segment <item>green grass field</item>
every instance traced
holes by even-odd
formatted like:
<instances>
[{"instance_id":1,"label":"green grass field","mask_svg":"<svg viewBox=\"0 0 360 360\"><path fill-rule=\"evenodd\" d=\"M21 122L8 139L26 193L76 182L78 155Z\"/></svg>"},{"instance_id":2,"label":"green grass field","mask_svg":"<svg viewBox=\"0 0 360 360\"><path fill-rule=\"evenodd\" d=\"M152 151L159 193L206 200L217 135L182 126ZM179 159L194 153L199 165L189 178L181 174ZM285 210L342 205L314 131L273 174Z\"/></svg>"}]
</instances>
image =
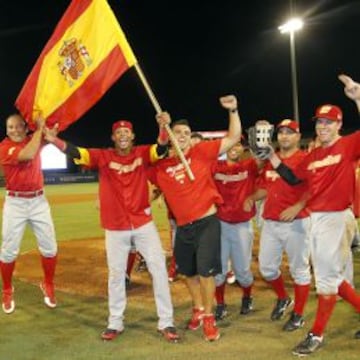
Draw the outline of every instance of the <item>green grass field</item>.
<instances>
[{"instance_id":1,"label":"green grass field","mask_svg":"<svg viewBox=\"0 0 360 360\"><path fill-rule=\"evenodd\" d=\"M274 302L274 297L264 284L254 289L255 307L254 313L246 317L238 315L240 294L236 287L230 286L227 291L227 301L230 313L229 317L219 324L222 334L221 339L215 343L206 343L201 337L201 332L186 332L185 326L191 304L188 296L173 299L175 307L175 320L184 339L178 344L167 344L156 332L156 316L153 302L145 301L133 301L129 291L124 334L111 343L103 343L98 336L106 325L107 313L107 300L99 297L86 297L57 292L59 306L54 310L47 309L42 303L42 296L38 286L15 280L17 310L11 316L0 312L0 360L47 360L158 359L187 359L191 360L202 359L236 359L251 360L288 359L295 358L289 350L302 338L312 323L317 299L312 291L306 311L307 323L304 328L294 333L285 333L280 330L284 321L273 323L268 318ZM46 187L46 192L51 205L59 242L101 237L103 233L99 226L98 214L95 208L97 184L55 185ZM358 359L360 351L360 340L353 340L353 333L360 328L359 315L355 314L348 304L340 301L329 324L325 339L326 345L317 353L311 356L315 359ZM66 196L71 194L94 194L94 200L59 204L52 204L52 198L59 195ZM22 244L22 252L26 252L36 247L33 236L27 231ZM164 212L155 207L156 219L161 228L167 228ZM360 289L360 254L355 257L355 273L356 285ZM150 291L146 296L153 297ZM172 287L180 285L176 282Z\"/></svg>"}]
</instances>

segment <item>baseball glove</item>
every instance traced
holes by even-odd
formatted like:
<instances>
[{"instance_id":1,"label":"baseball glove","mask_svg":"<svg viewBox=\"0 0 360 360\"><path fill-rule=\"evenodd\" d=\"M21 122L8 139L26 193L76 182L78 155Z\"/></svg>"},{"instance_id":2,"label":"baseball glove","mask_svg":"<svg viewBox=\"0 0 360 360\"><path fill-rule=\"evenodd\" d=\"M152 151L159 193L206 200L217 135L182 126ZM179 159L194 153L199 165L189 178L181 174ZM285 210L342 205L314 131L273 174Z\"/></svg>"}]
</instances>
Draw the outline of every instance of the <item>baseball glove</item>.
<instances>
[{"instance_id":1,"label":"baseball glove","mask_svg":"<svg viewBox=\"0 0 360 360\"><path fill-rule=\"evenodd\" d=\"M255 126L251 127L247 130L248 136L248 141L249 147L254 157L258 158L260 160L264 160L268 159L273 151L273 149L271 145L271 141L274 129L273 125L271 125L268 121L264 120L260 120L255 123Z\"/></svg>"}]
</instances>

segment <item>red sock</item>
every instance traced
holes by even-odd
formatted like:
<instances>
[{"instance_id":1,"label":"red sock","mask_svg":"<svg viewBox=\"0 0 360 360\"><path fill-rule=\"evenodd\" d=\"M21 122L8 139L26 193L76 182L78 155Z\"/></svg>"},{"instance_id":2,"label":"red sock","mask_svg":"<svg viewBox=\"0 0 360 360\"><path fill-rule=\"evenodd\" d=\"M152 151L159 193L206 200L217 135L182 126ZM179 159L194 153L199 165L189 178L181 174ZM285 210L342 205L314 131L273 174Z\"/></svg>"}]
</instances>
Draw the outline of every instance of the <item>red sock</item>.
<instances>
[{"instance_id":1,"label":"red sock","mask_svg":"<svg viewBox=\"0 0 360 360\"><path fill-rule=\"evenodd\" d=\"M219 304L224 304L225 285L226 284L224 281L224 283L218 286L216 286L215 294L216 302L219 306Z\"/></svg>"},{"instance_id":2,"label":"red sock","mask_svg":"<svg viewBox=\"0 0 360 360\"><path fill-rule=\"evenodd\" d=\"M356 293L354 289L347 281L343 281L340 285L338 289L338 295L342 297L343 299L349 303L355 308L357 312L360 312L360 296Z\"/></svg>"},{"instance_id":3,"label":"red sock","mask_svg":"<svg viewBox=\"0 0 360 360\"><path fill-rule=\"evenodd\" d=\"M251 297L252 287L252 285L251 285L247 287L243 287L239 284L242 289L243 293L243 297Z\"/></svg>"},{"instance_id":4,"label":"red sock","mask_svg":"<svg viewBox=\"0 0 360 360\"><path fill-rule=\"evenodd\" d=\"M168 272L169 276L174 277L176 276L176 262L175 257L173 254L170 260L170 263Z\"/></svg>"},{"instance_id":5,"label":"red sock","mask_svg":"<svg viewBox=\"0 0 360 360\"><path fill-rule=\"evenodd\" d=\"M127 266L126 273L129 278L130 276L135 262L136 256L136 252L132 252L131 250L128 255Z\"/></svg>"},{"instance_id":6,"label":"red sock","mask_svg":"<svg viewBox=\"0 0 360 360\"><path fill-rule=\"evenodd\" d=\"M310 284L304 285L300 285L295 283L294 286L295 297L294 312L299 315L303 315L305 305L307 301L309 295L310 289Z\"/></svg>"},{"instance_id":7,"label":"red sock","mask_svg":"<svg viewBox=\"0 0 360 360\"><path fill-rule=\"evenodd\" d=\"M51 285L54 283L55 270L57 262L57 256L49 257L45 257L41 255L41 261L44 274L45 283Z\"/></svg>"},{"instance_id":8,"label":"red sock","mask_svg":"<svg viewBox=\"0 0 360 360\"><path fill-rule=\"evenodd\" d=\"M324 332L326 326L331 316L335 306L336 302L336 295L318 295L318 304L316 316L314 324L311 331L314 335L318 336L322 336Z\"/></svg>"},{"instance_id":9,"label":"red sock","mask_svg":"<svg viewBox=\"0 0 360 360\"><path fill-rule=\"evenodd\" d=\"M277 295L278 299L285 299L289 297L284 285L284 282L281 274L277 279L269 281L268 281Z\"/></svg>"},{"instance_id":10,"label":"red sock","mask_svg":"<svg viewBox=\"0 0 360 360\"><path fill-rule=\"evenodd\" d=\"M15 261L8 263L0 262L1 273L3 285L3 290L13 289L12 288L12 276L14 271L15 265Z\"/></svg>"}]
</instances>

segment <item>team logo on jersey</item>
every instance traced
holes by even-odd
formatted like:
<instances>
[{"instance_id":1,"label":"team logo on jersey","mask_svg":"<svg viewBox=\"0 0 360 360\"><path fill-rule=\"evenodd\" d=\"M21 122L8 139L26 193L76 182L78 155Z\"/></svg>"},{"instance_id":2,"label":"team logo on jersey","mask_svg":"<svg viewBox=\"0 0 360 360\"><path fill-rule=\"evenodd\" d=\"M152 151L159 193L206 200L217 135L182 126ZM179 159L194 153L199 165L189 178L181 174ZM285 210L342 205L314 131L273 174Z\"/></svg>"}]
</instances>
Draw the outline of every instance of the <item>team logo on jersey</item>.
<instances>
[{"instance_id":1,"label":"team logo on jersey","mask_svg":"<svg viewBox=\"0 0 360 360\"><path fill-rule=\"evenodd\" d=\"M313 171L319 168L325 167L333 165L340 163L340 162L342 158L341 154L336 154L338 155L329 155L326 157L324 159L315 161L309 164L307 169L311 171Z\"/></svg>"},{"instance_id":2,"label":"team logo on jersey","mask_svg":"<svg viewBox=\"0 0 360 360\"><path fill-rule=\"evenodd\" d=\"M109 168L115 170L120 174L132 172L138 167L142 165L143 164L143 160L140 156L139 158L137 158L130 164L123 164L113 161L112 160L109 164Z\"/></svg>"},{"instance_id":3,"label":"team logo on jersey","mask_svg":"<svg viewBox=\"0 0 360 360\"><path fill-rule=\"evenodd\" d=\"M86 67L91 65L92 60L88 51L81 41L75 38L71 38L70 40L65 40L63 45L59 51L59 55L62 59L57 64L61 74L71 88L74 85L75 81L81 77Z\"/></svg>"},{"instance_id":4,"label":"team logo on jersey","mask_svg":"<svg viewBox=\"0 0 360 360\"><path fill-rule=\"evenodd\" d=\"M17 147L12 147L8 149L8 155L12 155L16 148Z\"/></svg>"},{"instance_id":5,"label":"team logo on jersey","mask_svg":"<svg viewBox=\"0 0 360 360\"><path fill-rule=\"evenodd\" d=\"M181 163L178 164L174 166L171 166L167 167L165 171L170 177L174 178L174 179L182 184L183 184L186 177L185 168L183 164ZM189 166L191 163L191 159L188 159L187 158Z\"/></svg>"},{"instance_id":6,"label":"team logo on jersey","mask_svg":"<svg viewBox=\"0 0 360 360\"><path fill-rule=\"evenodd\" d=\"M280 176L276 171L272 170L267 170L265 174L266 178L267 179L268 179L273 182L277 180L277 179L281 177Z\"/></svg>"},{"instance_id":7,"label":"team logo on jersey","mask_svg":"<svg viewBox=\"0 0 360 360\"><path fill-rule=\"evenodd\" d=\"M214 175L214 179L220 181L221 181L225 184L228 182L237 182L245 180L248 178L248 171L244 171L236 174L229 174L217 173Z\"/></svg>"}]
</instances>

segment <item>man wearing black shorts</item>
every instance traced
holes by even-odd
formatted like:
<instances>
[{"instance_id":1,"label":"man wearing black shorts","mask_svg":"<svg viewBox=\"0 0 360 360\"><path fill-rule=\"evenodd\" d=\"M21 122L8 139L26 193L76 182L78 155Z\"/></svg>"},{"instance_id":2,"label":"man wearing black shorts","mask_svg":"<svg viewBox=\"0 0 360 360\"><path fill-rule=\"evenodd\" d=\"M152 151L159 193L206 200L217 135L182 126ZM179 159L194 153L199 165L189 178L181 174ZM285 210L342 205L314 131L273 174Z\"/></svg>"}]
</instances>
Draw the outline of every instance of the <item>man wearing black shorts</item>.
<instances>
[{"instance_id":1,"label":"man wearing black shorts","mask_svg":"<svg viewBox=\"0 0 360 360\"><path fill-rule=\"evenodd\" d=\"M204 337L208 341L216 341L220 336L213 313L213 301L215 289L214 276L221 272L220 248L220 224L215 215L217 205L222 203L222 199L216 188L212 178L211 166L217 159L219 154L224 153L240 140L241 130L240 120L237 110L237 101L235 96L231 95L220 98L220 104L229 112L229 129L227 135L220 140L204 141L191 147L191 128L186 120L175 122L172 126L173 133L195 177L194 181L189 179L182 164L176 154L172 154L166 159L160 160L155 166L155 181L162 191L178 226L175 243L175 257L179 273L186 275L186 282L193 302L192 317L187 326L188 330L197 330L202 324ZM159 117L170 117L168 113L160 113Z\"/></svg>"}]
</instances>

